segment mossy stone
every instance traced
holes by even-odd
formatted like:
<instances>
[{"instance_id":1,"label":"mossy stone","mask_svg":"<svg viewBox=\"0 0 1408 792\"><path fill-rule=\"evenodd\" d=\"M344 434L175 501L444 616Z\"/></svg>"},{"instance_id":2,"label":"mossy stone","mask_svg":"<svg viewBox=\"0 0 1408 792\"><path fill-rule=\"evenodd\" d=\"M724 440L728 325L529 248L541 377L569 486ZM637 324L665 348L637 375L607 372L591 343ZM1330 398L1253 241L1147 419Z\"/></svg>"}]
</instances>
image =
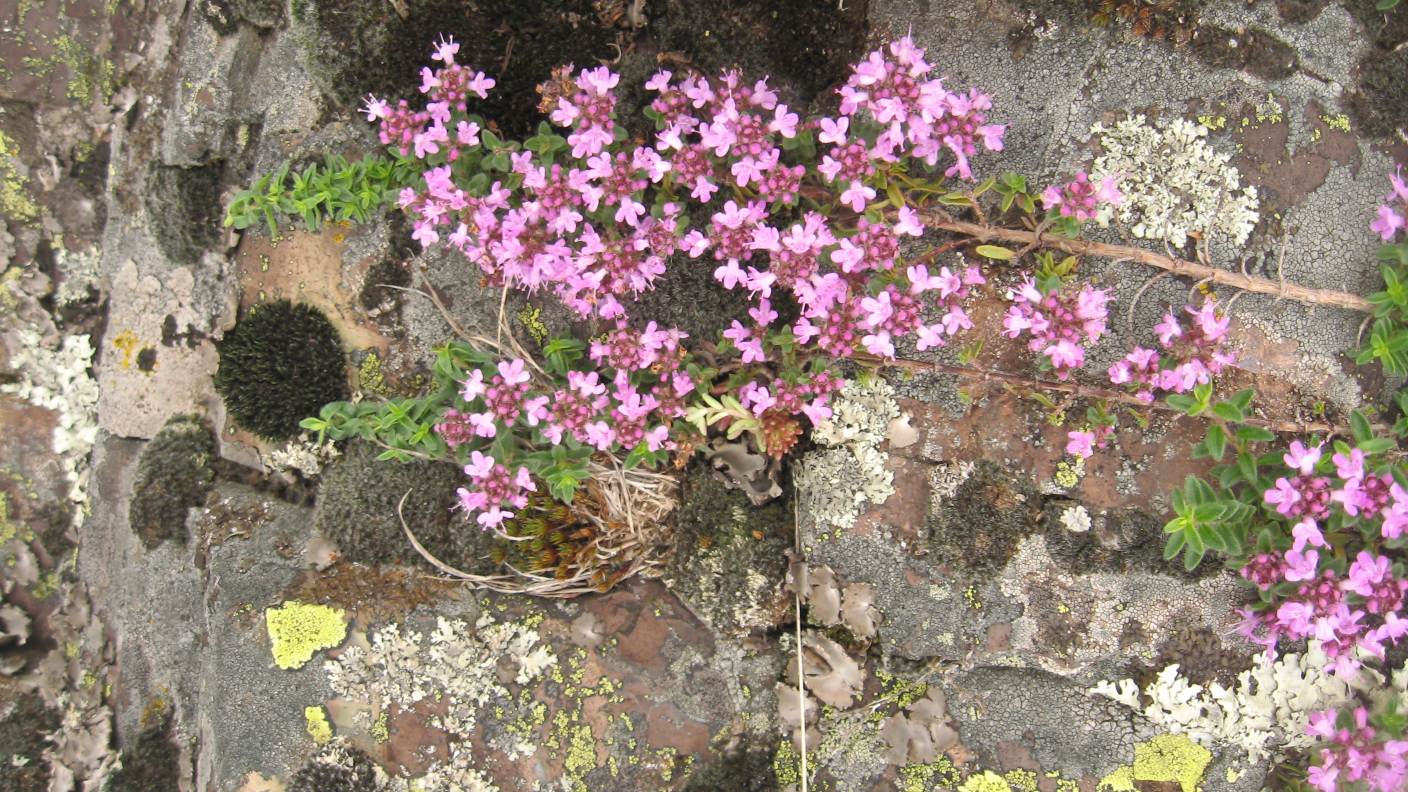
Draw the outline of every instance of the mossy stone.
<instances>
[{"instance_id":1,"label":"mossy stone","mask_svg":"<svg viewBox=\"0 0 1408 792\"><path fill-rule=\"evenodd\" d=\"M129 525L149 550L173 538L184 545L186 538L185 528L188 509L203 504L215 478L213 462L216 453L213 434L198 416L187 414L172 417L143 449L136 470L133 495L129 508Z\"/></svg>"},{"instance_id":2,"label":"mossy stone","mask_svg":"<svg viewBox=\"0 0 1408 792\"><path fill-rule=\"evenodd\" d=\"M152 232L158 247L165 257L180 265L197 265L203 252L213 247L221 236L220 181L223 170L223 161L217 161L198 167L153 165L145 182L144 201Z\"/></svg>"},{"instance_id":3,"label":"mossy stone","mask_svg":"<svg viewBox=\"0 0 1408 792\"><path fill-rule=\"evenodd\" d=\"M786 553L793 545L794 517L791 498L786 495L757 508L740 492L727 488L703 462L695 462L686 471L682 482L681 505L676 516L675 553L665 577L671 588L695 613L721 631L737 634L772 627L786 616L785 600L778 593L787 568Z\"/></svg>"},{"instance_id":4,"label":"mossy stone","mask_svg":"<svg viewBox=\"0 0 1408 792\"><path fill-rule=\"evenodd\" d=\"M1042 503L1040 495L1016 472L1008 471L989 461L981 461L972 473L926 522L931 558L937 563L950 565L963 572L977 574L995 573L1003 569L1014 555L1022 539L1037 532Z\"/></svg>"},{"instance_id":5,"label":"mossy stone","mask_svg":"<svg viewBox=\"0 0 1408 792\"><path fill-rule=\"evenodd\" d=\"M46 708L38 693L28 693L14 697L9 704L0 705L0 788L12 792L48 792L50 777L49 765L41 755L49 746L44 737L59 726L60 718L58 711Z\"/></svg>"},{"instance_id":6,"label":"mossy stone","mask_svg":"<svg viewBox=\"0 0 1408 792\"><path fill-rule=\"evenodd\" d=\"M219 364L214 383L232 417L242 427L268 439L287 439L299 434L301 419L317 415L325 404L347 398L347 386L343 352L337 332L323 313L309 306L283 300L254 306L217 344Z\"/></svg>"},{"instance_id":7,"label":"mossy stone","mask_svg":"<svg viewBox=\"0 0 1408 792\"><path fill-rule=\"evenodd\" d=\"M489 570L491 563L488 558L490 539L478 526L468 524L457 507L457 489L467 483L462 471L453 464L416 460L405 463L376 459L381 449L365 441L354 441L324 472L314 516L314 526L320 534L336 544L344 559L366 564L397 563L427 564L406 537L396 509L407 492L402 514L419 542L439 560L468 572Z\"/></svg>"}]
</instances>

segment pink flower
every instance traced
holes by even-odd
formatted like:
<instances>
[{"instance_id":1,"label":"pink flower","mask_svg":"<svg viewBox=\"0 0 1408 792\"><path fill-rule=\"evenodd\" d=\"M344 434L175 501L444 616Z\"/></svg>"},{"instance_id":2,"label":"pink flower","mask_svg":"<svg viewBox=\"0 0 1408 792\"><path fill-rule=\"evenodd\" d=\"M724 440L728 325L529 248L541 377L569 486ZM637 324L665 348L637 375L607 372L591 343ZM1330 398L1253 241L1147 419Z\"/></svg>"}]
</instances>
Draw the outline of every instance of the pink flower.
<instances>
[{"instance_id":1,"label":"pink flower","mask_svg":"<svg viewBox=\"0 0 1408 792\"><path fill-rule=\"evenodd\" d=\"M1177 319L1172 312L1168 312L1164 316L1162 321L1155 325L1154 329L1158 336L1161 344L1166 347L1172 343L1172 339L1183 335L1183 330Z\"/></svg>"},{"instance_id":2,"label":"pink flower","mask_svg":"<svg viewBox=\"0 0 1408 792\"><path fill-rule=\"evenodd\" d=\"M1376 219L1370 225L1371 229L1379 234L1382 241L1387 242L1391 241L1399 231L1403 229L1408 223L1404 216L1396 212L1389 205L1381 205L1378 209Z\"/></svg>"},{"instance_id":3,"label":"pink flower","mask_svg":"<svg viewBox=\"0 0 1408 792\"><path fill-rule=\"evenodd\" d=\"M478 451L473 451L471 457L471 462L464 469L465 474L476 480L488 477L493 470L495 463L495 459Z\"/></svg>"},{"instance_id":4,"label":"pink flower","mask_svg":"<svg viewBox=\"0 0 1408 792\"><path fill-rule=\"evenodd\" d=\"M1068 442L1065 449L1067 453L1084 459L1092 456L1094 451L1095 433L1087 431L1068 431Z\"/></svg>"},{"instance_id":5,"label":"pink flower","mask_svg":"<svg viewBox=\"0 0 1408 792\"><path fill-rule=\"evenodd\" d=\"M1083 363L1084 353L1081 348L1069 340L1062 339L1042 351L1049 357L1053 366L1059 369L1080 367Z\"/></svg>"},{"instance_id":6,"label":"pink flower","mask_svg":"<svg viewBox=\"0 0 1408 792\"><path fill-rule=\"evenodd\" d=\"M446 37L441 33L441 37L435 48L435 52L431 56L433 60L442 61L448 66L454 63L454 57L460 49L460 45L454 41L453 37Z\"/></svg>"},{"instance_id":7,"label":"pink flower","mask_svg":"<svg viewBox=\"0 0 1408 792\"><path fill-rule=\"evenodd\" d=\"M1266 503L1276 505L1278 513L1289 516L1293 507L1301 496L1299 491L1285 477L1281 477L1276 480L1274 487L1264 492L1264 499Z\"/></svg>"},{"instance_id":8,"label":"pink flower","mask_svg":"<svg viewBox=\"0 0 1408 792\"><path fill-rule=\"evenodd\" d=\"M862 340L864 347L873 355L889 359L894 357L895 351L890 335L887 331L878 333L865 335Z\"/></svg>"},{"instance_id":9,"label":"pink flower","mask_svg":"<svg viewBox=\"0 0 1408 792\"><path fill-rule=\"evenodd\" d=\"M911 207L905 206L898 210L898 221L894 226L894 233L918 237L924 234L924 226L917 213Z\"/></svg>"},{"instance_id":10,"label":"pink flower","mask_svg":"<svg viewBox=\"0 0 1408 792\"><path fill-rule=\"evenodd\" d=\"M1315 547L1325 547L1326 543L1321 532L1313 519L1307 517L1303 519L1292 528L1293 541L1293 551L1300 552L1307 543Z\"/></svg>"},{"instance_id":11,"label":"pink flower","mask_svg":"<svg viewBox=\"0 0 1408 792\"><path fill-rule=\"evenodd\" d=\"M817 138L818 142L825 144L843 145L846 141L846 134L850 119L843 117L838 120L824 117L819 120L820 133Z\"/></svg>"},{"instance_id":12,"label":"pink flower","mask_svg":"<svg viewBox=\"0 0 1408 792\"><path fill-rule=\"evenodd\" d=\"M1348 458L1338 453L1333 455L1332 460L1336 466L1337 475L1344 479L1362 479L1364 474L1365 453L1361 450L1355 447Z\"/></svg>"},{"instance_id":13,"label":"pink flower","mask_svg":"<svg viewBox=\"0 0 1408 792\"><path fill-rule=\"evenodd\" d=\"M876 191L862 182L853 180L845 191L840 196L841 203L850 207L853 211L858 213L864 211L867 202L876 197Z\"/></svg>"},{"instance_id":14,"label":"pink flower","mask_svg":"<svg viewBox=\"0 0 1408 792\"><path fill-rule=\"evenodd\" d=\"M502 511L498 505L494 505L485 510L477 516L476 521L485 529L498 528L505 520L514 516L514 512Z\"/></svg>"},{"instance_id":15,"label":"pink flower","mask_svg":"<svg viewBox=\"0 0 1408 792\"><path fill-rule=\"evenodd\" d=\"M1319 555L1316 550L1303 551L1291 550L1284 555L1287 563L1287 568L1283 575L1287 581L1305 581L1316 577Z\"/></svg>"},{"instance_id":16,"label":"pink flower","mask_svg":"<svg viewBox=\"0 0 1408 792\"><path fill-rule=\"evenodd\" d=\"M472 413L468 416L469 422L473 428L475 435L486 438L492 438L496 436L497 432L496 419L494 413L490 412Z\"/></svg>"},{"instance_id":17,"label":"pink flower","mask_svg":"<svg viewBox=\"0 0 1408 792\"><path fill-rule=\"evenodd\" d=\"M1308 449L1298 441L1293 441L1290 446L1289 451L1283 456L1283 460L1287 466L1298 470L1301 475L1310 475L1321 457L1321 444ZM1337 460L1340 455L1336 455Z\"/></svg>"},{"instance_id":18,"label":"pink flower","mask_svg":"<svg viewBox=\"0 0 1408 792\"><path fill-rule=\"evenodd\" d=\"M469 374L466 380L462 383L461 396L464 401L470 402L482 395L485 391L485 385L482 371L478 369L474 369Z\"/></svg>"}]
</instances>

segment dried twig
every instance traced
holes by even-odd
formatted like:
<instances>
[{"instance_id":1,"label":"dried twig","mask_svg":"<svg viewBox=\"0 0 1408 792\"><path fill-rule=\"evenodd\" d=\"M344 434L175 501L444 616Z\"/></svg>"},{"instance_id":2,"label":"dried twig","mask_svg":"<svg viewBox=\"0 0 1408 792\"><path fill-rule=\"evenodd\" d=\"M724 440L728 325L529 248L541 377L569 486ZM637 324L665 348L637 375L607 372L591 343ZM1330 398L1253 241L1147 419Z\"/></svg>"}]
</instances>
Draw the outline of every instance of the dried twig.
<instances>
[{"instance_id":1,"label":"dried twig","mask_svg":"<svg viewBox=\"0 0 1408 792\"><path fill-rule=\"evenodd\" d=\"M1124 259L1165 270L1174 274L1199 280L1207 279L1216 284L1251 292L1271 295L1309 304L1329 305L1363 313L1372 313L1372 305L1363 297L1344 291L1310 288L1224 270L1135 247L1043 235L1039 237L1041 245L1077 255L1090 255L1113 259ZM925 219L929 228L960 234L981 241L997 241L1029 246L1038 240L1038 235L1032 231L1004 228L986 224L957 220L946 212L926 209Z\"/></svg>"}]
</instances>

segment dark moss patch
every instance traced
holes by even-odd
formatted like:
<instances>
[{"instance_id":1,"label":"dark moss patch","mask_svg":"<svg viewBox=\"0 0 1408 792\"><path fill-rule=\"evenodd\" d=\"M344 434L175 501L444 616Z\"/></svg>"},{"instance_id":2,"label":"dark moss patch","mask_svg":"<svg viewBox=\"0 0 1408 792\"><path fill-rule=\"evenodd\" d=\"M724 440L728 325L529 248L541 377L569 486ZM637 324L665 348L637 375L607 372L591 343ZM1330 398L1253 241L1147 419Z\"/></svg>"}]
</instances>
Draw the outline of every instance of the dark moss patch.
<instances>
[{"instance_id":1,"label":"dark moss patch","mask_svg":"<svg viewBox=\"0 0 1408 792\"><path fill-rule=\"evenodd\" d=\"M700 767L691 774L685 784L683 792L718 792L725 789L731 792L774 792L781 789L774 770L771 746L764 745L746 747L723 754L717 762Z\"/></svg>"},{"instance_id":2,"label":"dark moss patch","mask_svg":"<svg viewBox=\"0 0 1408 792\"><path fill-rule=\"evenodd\" d=\"M149 550L173 538L184 545L186 538L185 524L188 510L203 503L214 481L213 459L215 455L214 436L197 415L179 415L170 419L144 448L138 462L129 514L129 525Z\"/></svg>"},{"instance_id":3,"label":"dark moss patch","mask_svg":"<svg viewBox=\"0 0 1408 792\"><path fill-rule=\"evenodd\" d=\"M1046 541L1049 554L1070 574L1115 573L1146 571L1186 580L1197 580L1216 574L1219 568L1214 559L1209 559L1191 572L1184 569L1180 559L1165 561L1162 553L1165 543L1161 519L1136 509L1112 511L1104 516L1103 525L1084 532L1074 532L1064 528L1059 520L1061 513L1073 503L1064 499L1050 499L1045 507Z\"/></svg>"},{"instance_id":4,"label":"dark moss patch","mask_svg":"<svg viewBox=\"0 0 1408 792\"><path fill-rule=\"evenodd\" d=\"M727 488L702 461L688 467L682 482L681 505L676 517L675 552L665 577L672 589L695 613L722 631L738 633L770 625L786 615L785 603L777 595L786 570L786 553L793 545L794 516L789 495L757 508L740 492Z\"/></svg>"},{"instance_id":5,"label":"dark moss patch","mask_svg":"<svg viewBox=\"0 0 1408 792\"><path fill-rule=\"evenodd\" d=\"M457 499L456 490L466 482L462 472L452 464L417 460L405 463L375 460L381 450L369 443L354 440L324 473L313 521L318 533L336 544L344 559L367 564L394 563L425 563L405 535L396 508L409 491L402 513L420 543L441 560L466 571L483 571L488 568L486 534L477 527L465 523L462 513L455 510Z\"/></svg>"},{"instance_id":6,"label":"dark moss patch","mask_svg":"<svg viewBox=\"0 0 1408 792\"><path fill-rule=\"evenodd\" d=\"M49 746L44 737L59 726L60 717L57 711L46 708L37 693L27 693L16 697L5 704L0 704L0 787L11 792L48 792L50 774L48 763L42 759L42 753Z\"/></svg>"},{"instance_id":7,"label":"dark moss patch","mask_svg":"<svg viewBox=\"0 0 1408 792\"><path fill-rule=\"evenodd\" d=\"M749 77L771 76L771 85L791 95L791 100L803 106L846 79L850 65L864 54L868 25L868 2L862 0L847 1L843 10L829 0L728 0L704 4L690 0L666 0L650 4L650 34L655 38L668 68L672 58L682 59L712 75L729 68L739 68Z\"/></svg>"},{"instance_id":8,"label":"dark moss patch","mask_svg":"<svg viewBox=\"0 0 1408 792\"><path fill-rule=\"evenodd\" d=\"M1238 674L1252 667L1255 652L1251 650L1235 651L1226 648L1216 633L1205 626L1184 625L1175 630L1159 647L1158 653L1151 664L1151 670L1154 674L1171 664L1178 664L1182 676L1199 685L1206 686L1213 682L1217 682L1228 688L1233 685Z\"/></svg>"},{"instance_id":9,"label":"dark moss patch","mask_svg":"<svg viewBox=\"0 0 1408 792\"><path fill-rule=\"evenodd\" d=\"M220 181L223 170L223 161L217 160L206 165L189 168L159 165L153 166L146 179L144 196L153 234L160 250L167 258L179 264L194 265L198 263L202 252L214 245L221 233L220 198Z\"/></svg>"},{"instance_id":10,"label":"dark moss patch","mask_svg":"<svg viewBox=\"0 0 1408 792\"><path fill-rule=\"evenodd\" d=\"M712 274L717 264L710 258L691 259L686 255L678 254L671 258L665 273L655 281L653 289L642 294L632 307L633 315L659 322L662 326L679 328L690 335L691 343L719 341L722 332L736 319L747 324L747 303L717 283Z\"/></svg>"},{"instance_id":11,"label":"dark moss patch","mask_svg":"<svg viewBox=\"0 0 1408 792\"><path fill-rule=\"evenodd\" d=\"M147 347L140 350L136 357L136 363L139 370L145 373L151 373L155 370L157 362L157 352L155 348Z\"/></svg>"},{"instance_id":12,"label":"dark moss patch","mask_svg":"<svg viewBox=\"0 0 1408 792\"><path fill-rule=\"evenodd\" d=\"M375 309L387 302L395 300L399 294L393 287L408 287L411 280L409 271L404 261L388 257L376 263L367 272L363 286L359 293L359 302L364 309L369 310Z\"/></svg>"},{"instance_id":13,"label":"dark moss patch","mask_svg":"<svg viewBox=\"0 0 1408 792\"><path fill-rule=\"evenodd\" d=\"M484 72L498 81L487 100L475 104L472 110L497 123L509 136L528 136L539 121L537 85L547 80L553 68L570 62L585 68L614 57L615 29L603 24L590 0L511 0L474 4L456 0L406 0L407 16L400 17L391 3L356 0L294 0L292 17L303 26L300 37L312 73L326 93L345 106L356 106L367 93L393 99L419 100L420 67L429 65L433 44L440 34L452 35L462 45L456 61Z\"/></svg>"},{"instance_id":14,"label":"dark moss patch","mask_svg":"<svg viewBox=\"0 0 1408 792\"><path fill-rule=\"evenodd\" d=\"M377 789L375 767L369 756L356 748L338 749L342 755L331 761L316 759L305 764L290 780L287 792L372 792Z\"/></svg>"},{"instance_id":15,"label":"dark moss patch","mask_svg":"<svg viewBox=\"0 0 1408 792\"><path fill-rule=\"evenodd\" d=\"M1213 67L1237 69L1265 79L1283 79L1295 73L1298 61L1295 49L1268 32L1255 28L1237 31L1211 26L1205 26L1200 29L1190 45L1190 51L1203 62Z\"/></svg>"},{"instance_id":16,"label":"dark moss patch","mask_svg":"<svg viewBox=\"0 0 1408 792\"><path fill-rule=\"evenodd\" d=\"M1279 15L1283 20L1295 24L1304 24L1314 20L1330 4L1330 0L1274 0Z\"/></svg>"},{"instance_id":17,"label":"dark moss patch","mask_svg":"<svg viewBox=\"0 0 1408 792\"><path fill-rule=\"evenodd\" d=\"M297 435L301 419L316 415L325 404L347 398L347 387L343 353L336 330L322 313L311 307L285 300L254 306L217 345L220 363L213 383L237 424L265 438L284 439Z\"/></svg>"},{"instance_id":18,"label":"dark moss patch","mask_svg":"<svg viewBox=\"0 0 1408 792\"><path fill-rule=\"evenodd\" d=\"M108 792L153 792L157 790L175 790L179 788L179 749L171 739L171 723L168 715L160 724L150 727L141 733L134 745L122 753L120 769L113 775L106 788Z\"/></svg>"},{"instance_id":19,"label":"dark moss patch","mask_svg":"<svg viewBox=\"0 0 1408 792\"><path fill-rule=\"evenodd\" d=\"M1036 532L1042 498L1019 476L987 461L978 464L973 473L926 523L931 557L937 562L970 573L992 573L1003 569L1015 553L1022 539Z\"/></svg>"},{"instance_id":20,"label":"dark moss patch","mask_svg":"<svg viewBox=\"0 0 1408 792\"><path fill-rule=\"evenodd\" d=\"M1400 130L1408 127L1408 48L1397 51L1373 50L1362 59L1357 67L1358 86L1348 97L1348 109L1358 128L1368 135L1376 137L1392 137ZM1398 17L1408 17L1408 14L1398 13Z\"/></svg>"},{"instance_id":21,"label":"dark moss patch","mask_svg":"<svg viewBox=\"0 0 1408 792\"><path fill-rule=\"evenodd\" d=\"M1339 0L1341 5L1363 26L1367 37L1376 47L1385 50L1391 50L1408 40L1408 15L1403 14L1402 6L1387 12L1381 11L1376 8L1378 0Z\"/></svg>"}]
</instances>

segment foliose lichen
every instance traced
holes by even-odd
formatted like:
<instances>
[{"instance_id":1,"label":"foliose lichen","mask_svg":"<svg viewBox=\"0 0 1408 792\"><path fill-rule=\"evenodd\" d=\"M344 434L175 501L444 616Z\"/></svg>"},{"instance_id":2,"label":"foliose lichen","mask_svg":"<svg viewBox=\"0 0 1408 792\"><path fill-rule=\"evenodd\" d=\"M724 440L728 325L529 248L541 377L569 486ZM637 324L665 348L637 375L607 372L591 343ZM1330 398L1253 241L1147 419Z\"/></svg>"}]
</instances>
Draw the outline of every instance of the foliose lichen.
<instances>
[{"instance_id":1,"label":"foliose lichen","mask_svg":"<svg viewBox=\"0 0 1408 792\"><path fill-rule=\"evenodd\" d=\"M833 416L814 428L812 438L822 449L805 454L793 474L802 511L820 523L843 529L852 526L865 503L882 504L894 493L893 472L886 468L887 456L879 448L886 438L889 422L900 415L893 388L882 378L874 377L851 381L832 401Z\"/></svg>"},{"instance_id":2,"label":"foliose lichen","mask_svg":"<svg viewBox=\"0 0 1408 792\"><path fill-rule=\"evenodd\" d=\"M1242 185L1239 172L1230 164L1232 154L1215 149L1207 142L1208 127L1177 118L1154 125L1141 114L1127 117L1108 127L1098 122L1091 128L1103 152L1093 163L1091 178L1117 177L1125 200L1115 211L1116 219L1131 226L1130 231L1137 238L1166 240L1177 248L1185 245L1190 235L1212 236L1238 246L1244 244L1258 220L1258 196L1255 187Z\"/></svg>"}]
</instances>

